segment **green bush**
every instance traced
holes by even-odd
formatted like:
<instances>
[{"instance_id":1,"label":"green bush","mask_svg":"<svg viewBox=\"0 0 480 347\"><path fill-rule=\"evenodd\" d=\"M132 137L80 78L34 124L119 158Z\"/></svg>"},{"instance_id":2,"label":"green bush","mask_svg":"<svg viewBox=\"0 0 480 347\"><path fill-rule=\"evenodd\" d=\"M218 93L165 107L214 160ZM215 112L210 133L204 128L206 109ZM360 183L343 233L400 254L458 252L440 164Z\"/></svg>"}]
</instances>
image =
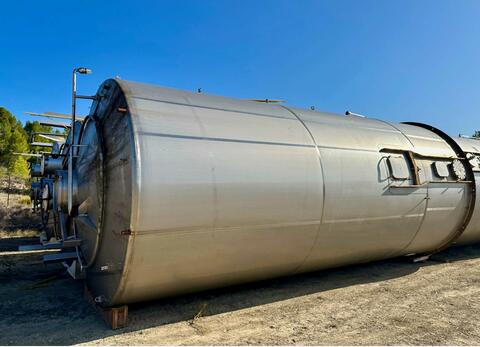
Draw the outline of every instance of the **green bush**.
<instances>
[{"instance_id":1,"label":"green bush","mask_svg":"<svg viewBox=\"0 0 480 347\"><path fill-rule=\"evenodd\" d=\"M16 119L5 107L0 107L0 166L6 167L13 176L25 178L28 177L29 169L27 161L25 157L16 155L15 153L24 153L30 151L29 145L26 133L22 126L21 122L16 120Z\"/></svg>"}]
</instances>

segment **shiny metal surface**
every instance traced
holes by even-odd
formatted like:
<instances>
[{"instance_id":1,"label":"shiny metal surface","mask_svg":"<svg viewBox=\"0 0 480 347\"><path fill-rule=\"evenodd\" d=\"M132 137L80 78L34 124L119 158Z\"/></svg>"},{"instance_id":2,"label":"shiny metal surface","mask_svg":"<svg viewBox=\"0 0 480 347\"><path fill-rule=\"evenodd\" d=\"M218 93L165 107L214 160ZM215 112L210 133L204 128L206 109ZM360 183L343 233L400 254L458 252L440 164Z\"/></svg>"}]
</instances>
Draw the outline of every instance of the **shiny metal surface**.
<instances>
[{"instance_id":1,"label":"shiny metal surface","mask_svg":"<svg viewBox=\"0 0 480 347\"><path fill-rule=\"evenodd\" d=\"M58 158L48 157L42 157L42 161L41 163L43 171L42 175L46 175L53 174L58 170L61 170L63 167L63 158L59 157Z\"/></svg>"},{"instance_id":2,"label":"shiny metal surface","mask_svg":"<svg viewBox=\"0 0 480 347\"><path fill-rule=\"evenodd\" d=\"M458 240L458 244L466 244L480 241L480 140L476 139L468 139L459 137L454 139L467 155L469 159L469 163L472 169L474 176L475 189L477 193L475 206L476 206L471 219L465 231Z\"/></svg>"},{"instance_id":3,"label":"shiny metal surface","mask_svg":"<svg viewBox=\"0 0 480 347\"><path fill-rule=\"evenodd\" d=\"M337 115L270 104L205 95L120 80L107 80L100 88L80 133L78 157L72 166L78 180L72 185L77 191L71 215L76 234L81 240L82 268L86 271L88 284L98 301L105 305L135 302L227 285L409 254L425 255L439 250L455 242L466 243L480 241L480 203L476 194L480 177L480 140L451 138L437 129L417 123L395 124L369 118ZM65 205L66 192L58 194L60 207ZM458 174L464 169L465 178Z\"/></svg>"}]
</instances>

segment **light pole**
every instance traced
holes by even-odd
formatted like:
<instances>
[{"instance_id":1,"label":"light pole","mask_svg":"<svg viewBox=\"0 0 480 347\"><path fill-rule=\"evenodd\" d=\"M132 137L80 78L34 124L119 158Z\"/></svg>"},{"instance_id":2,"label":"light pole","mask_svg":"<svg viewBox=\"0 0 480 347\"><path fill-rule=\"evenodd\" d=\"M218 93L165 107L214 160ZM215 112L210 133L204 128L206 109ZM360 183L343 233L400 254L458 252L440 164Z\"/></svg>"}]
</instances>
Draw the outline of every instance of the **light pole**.
<instances>
[{"instance_id":1,"label":"light pole","mask_svg":"<svg viewBox=\"0 0 480 347\"><path fill-rule=\"evenodd\" d=\"M73 163L75 143L75 128L76 106L77 92L76 79L77 73L85 75L93 73L91 69L83 67L73 68L72 77L72 118L70 132L71 130L71 142L69 151L68 174L68 184L67 188L68 202L68 209L69 215L72 211L73 203ZM90 97L80 97L83 98L92 98Z\"/></svg>"}]
</instances>

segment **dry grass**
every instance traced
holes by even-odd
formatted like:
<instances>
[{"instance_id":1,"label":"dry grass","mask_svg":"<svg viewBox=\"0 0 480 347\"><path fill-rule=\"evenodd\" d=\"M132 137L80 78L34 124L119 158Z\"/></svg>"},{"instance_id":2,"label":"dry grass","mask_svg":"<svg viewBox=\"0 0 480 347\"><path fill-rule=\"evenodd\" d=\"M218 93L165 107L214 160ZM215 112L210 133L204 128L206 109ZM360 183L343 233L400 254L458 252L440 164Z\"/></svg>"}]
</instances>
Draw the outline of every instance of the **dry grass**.
<instances>
[{"instance_id":1,"label":"dry grass","mask_svg":"<svg viewBox=\"0 0 480 347\"><path fill-rule=\"evenodd\" d=\"M4 230L0 230L0 238L19 238L30 237L34 237L38 236L38 230L34 229L26 230L21 229L17 229L17 230L8 231Z\"/></svg>"},{"instance_id":2,"label":"dry grass","mask_svg":"<svg viewBox=\"0 0 480 347\"><path fill-rule=\"evenodd\" d=\"M29 237L38 235L38 230L40 222L39 215L32 213L31 205L29 196L18 194L14 194L10 195L10 200L7 208L7 194L3 192L0 192L0 238L13 237Z\"/></svg>"},{"instance_id":3,"label":"dry grass","mask_svg":"<svg viewBox=\"0 0 480 347\"><path fill-rule=\"evenodd\" d=\"M14 252L21 243L38 241L29 237L38 233L33 226L39 220L22 202L22 195L14 196L12 207L6 210L5 194L0 192L0 332L0 345L68 345L72 344L101 345L363 345L479 345L480 338L480 245L449 249L422 263L413 263L397 259L308 274L129 306L129 327L113 331L107 328L95 311L85 300L83 283L69 278L61 264L43 265L42 252Z\"/></svg>"},{"instance_id":4,"label":"dry grass","mask_svg":"<svg viewBox=\"0 0 480 347\"><path fill-rule=\"evenodd\" d=\"M66 345L82 343L89 345L298 345L431 345L478 345L480 341L480 303L478 299L480 292L480 245L446 250L425 263L412 263L398 259L320 272L140 304L129 306L129 327L111 331L84 298L83 283L69 278L60 264L43 265L40 253L0 252L0 296L2 300L0 312L0 345Z\"/></svg>"},{"instance_id":5,"label":"dry grass","mask_svg":"<svg viewBox=\"0 0 480 347\"><path fill-rule=\"evenodd\" d=\"M23 205L30 206L32 203L31 198L28 196L21 196L23 197L19 198L18 202Z\"/></svg>"}]
</instances>

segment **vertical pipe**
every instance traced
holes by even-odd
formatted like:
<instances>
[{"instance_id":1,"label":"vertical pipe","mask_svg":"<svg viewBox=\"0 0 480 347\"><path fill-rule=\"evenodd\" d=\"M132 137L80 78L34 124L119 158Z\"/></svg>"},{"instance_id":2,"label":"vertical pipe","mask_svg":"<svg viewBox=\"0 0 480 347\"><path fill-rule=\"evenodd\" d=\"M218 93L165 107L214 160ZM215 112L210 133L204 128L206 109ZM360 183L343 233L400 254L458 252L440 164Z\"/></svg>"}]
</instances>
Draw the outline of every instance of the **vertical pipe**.
<instances>
[{"instance_id":1,"label":"vertical pipe","mask_svg":"<svg viewBox=\"0 0 480 347\"><path fill-rule=\"evenodd\" d=\"M72 75L72 119L70 131L71 131L71 141L69 151L68 174L68 184L67 188L68 202L68 213L70 214L72 210L73 201L73 153L75 137L75 131L74 131L76 111L76 75L77 69L74 69Z\"/></svg>"}]
</instances>

